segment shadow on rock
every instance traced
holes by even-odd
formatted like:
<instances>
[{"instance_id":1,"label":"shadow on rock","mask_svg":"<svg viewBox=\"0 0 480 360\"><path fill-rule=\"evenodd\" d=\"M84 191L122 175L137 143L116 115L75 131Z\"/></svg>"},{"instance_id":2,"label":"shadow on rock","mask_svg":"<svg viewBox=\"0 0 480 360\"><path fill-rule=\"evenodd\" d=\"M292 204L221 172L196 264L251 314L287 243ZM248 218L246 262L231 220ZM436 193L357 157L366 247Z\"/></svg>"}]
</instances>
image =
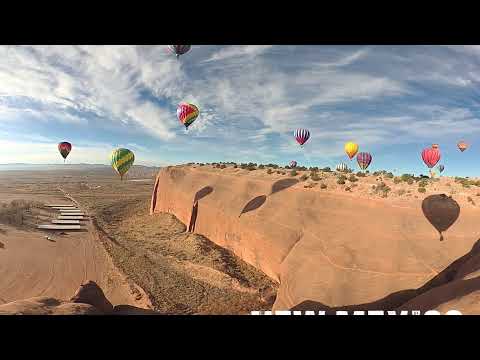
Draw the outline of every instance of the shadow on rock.
<instances>
[{"instance_id":1,"label":"shadow on rock","mask_svg":"<svg viewBox=\"0 0 480 360\"><path fill-rule=\"evenodd\" d=\"M292 178L290 179L282 179L275 182L272 186L270 195L272 195L275 193L279 192L288 188L295 185L295 184L299 183L299 180L297 179Z\"/></svg>"},{"instance_id":2,"label":"shadow on rock","mask_svg":"<svg viewBox=\"0 0 480 360\"><path fill-rule=\"evenodd\" d=\"M460 215L460 206L453 198L443 194L435 194L437 195L432 195L425 198L422 203L422 210L424 215L440 234L440 241L443 241L443 237L442 232L444 232L454 224Z\"/></svg>"},{"instance_id":3,"label":"shadow on rock","mask_svg":"<svg viewBox=\"0 0 480 360\"><path fill-rule=\"evenodd\" d=\"M262 196L258 196L249 201L242 210L239 216L239 219L242 214L253 211L261 207L265 202L267 198L267 196L265 195L260 195Z\"/></svg>"},{"instance_id":4,"label":"shadow on rock","mask_svg":"<svg viewBox=\"0 0 480 360\"><path fill-rule=\"evenodd\" d=\"M480 270L480 238L468 253L453 262L446 268L436 276L421 287L417 289L408 289L392 293L381 299L368 303L335 307L331 307L316 301L308 300L300 303L291 309L293 311L325 311L326 314L334 314L338 311L370 311L374 310L393 311L406 310L411 311L415 310L424 311L432 310L440 305L452 300L480 290L480 276L472 279L463 280L466 276Z\"/></svg>"},{"instance_id":5,"label":"shadow on rock","mask_svg":"<svg viewBox=\"0 0 480 360\"><path fill-rule=\"evenodd\" d=\"M195 194L194 200L193 202L195 203L205 197L212 193L214 189L210 186L206 186L200 190Z\"/></svg>"}]
</instances>

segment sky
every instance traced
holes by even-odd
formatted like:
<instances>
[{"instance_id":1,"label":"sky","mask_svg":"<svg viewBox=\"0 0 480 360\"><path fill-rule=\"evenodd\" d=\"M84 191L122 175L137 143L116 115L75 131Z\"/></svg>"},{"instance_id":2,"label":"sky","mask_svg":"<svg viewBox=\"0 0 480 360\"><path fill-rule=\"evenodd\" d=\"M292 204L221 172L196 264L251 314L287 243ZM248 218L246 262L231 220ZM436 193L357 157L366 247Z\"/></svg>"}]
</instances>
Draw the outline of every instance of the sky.
<instances>
[{"instance_id":1,"label":"sky","mask_svg":"<svg viewBox=\"0 0 480 360\"><path fill-rule=\"evenodd\" d=\"M440 163L445 165L445 176L480 176L477 160L480 153L480 57L480 46L406 46L244 45L218 46L192 45L191 51L177 59L165 46L62 46L0 46L0 164L23 163L41 164L64 163L57 149L58 142L69 141L74 146L66 162L109 164L109 154L114 148L125 147L135 152L135 164L160 166L192 162L216 162L225 161L288 164L292 159L305 166L333 167L341 161L358 170L355 160L350 161L344 152L344 142L351 141L358 143L361 151L371 152L373 158L369 171L385 169L397 173L429 173L420 156L422 149L438 142L442 155ZM200 115L187 132L176 116L177 105L182 101L194 103L200 110ZM296 128L310 129L311 137L302 150L292 134ZM461 139L471 145L463 154L455 146Z\"/></svg>"}]
</instances>

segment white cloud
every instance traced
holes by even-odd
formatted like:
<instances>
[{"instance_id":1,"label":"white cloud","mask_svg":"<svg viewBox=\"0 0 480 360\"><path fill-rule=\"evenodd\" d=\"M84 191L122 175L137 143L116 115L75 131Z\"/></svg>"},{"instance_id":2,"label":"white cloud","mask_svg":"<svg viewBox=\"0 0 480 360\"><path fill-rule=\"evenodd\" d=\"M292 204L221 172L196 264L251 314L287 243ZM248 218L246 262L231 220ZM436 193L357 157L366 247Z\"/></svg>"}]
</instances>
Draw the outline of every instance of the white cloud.
<instances>
[{"instance_id":1,"label":"white cloud","mask_svg":"<svg viewBox=\"0 0 480 360\"><path fill-rule=\"evenodd\" d=\"M228 47L220 49L220 50L214 53L211 57L204 61L205 62L218 61L222 61L233 58L238 57L244 57L251 58L262 54L273 47L270 45L244 45L240 46L236 45L233 45Z\"/></svg>"}]
</instances>

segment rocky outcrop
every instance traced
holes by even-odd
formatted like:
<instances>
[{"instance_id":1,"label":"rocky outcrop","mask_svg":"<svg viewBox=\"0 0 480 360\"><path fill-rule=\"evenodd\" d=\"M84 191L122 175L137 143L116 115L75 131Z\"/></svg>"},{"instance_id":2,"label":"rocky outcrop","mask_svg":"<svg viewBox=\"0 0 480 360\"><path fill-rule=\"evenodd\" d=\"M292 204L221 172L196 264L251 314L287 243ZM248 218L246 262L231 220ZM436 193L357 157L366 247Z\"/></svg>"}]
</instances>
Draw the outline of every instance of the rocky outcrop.
<instances>
[{"instance_id":1,"label":"rocky outcrop","mask_svg":"<svg viewBox=\"0 0 480 360\"><path fill-rule=\"evenodd\" d=\"M105 296L101 288L94 281L88 281L82 284L73 297L69 300L61 300L49 297L36 297L28 299L16 301L0 305L0 315L139 315L150 315L159 314L151 310L138 308L128 305L118 305L114 307Z\"/></svg>"},{"instance_id":2,"label":"rocky outcrop","mask_svg":"<svg viewBox=\"0 0 480 360\"><path fill-rule=\"evenodd\" d=\"M443 270L470 251L478 235L478 225L476 210L462 205L459 215L443 234L445 239L440 243L437 231L422 211L422 199L407 199L400 205L387 199L369 199L339 191L322 190L318 187L306 189L302 184L280 175L267 175L265 171L250 171L230 168L222 170L205 167L178 167L163 168L158 174L152 198L151 213L166 212L173 214L197 233L201 234L223 247L230 249L238 256L280 283L274 310L290 309L308 301L310 305L317 304L330 308L387 304L385 298L396 308L420 295L424 296L438 286L446 286L446 281L436 283ZM469 282L467 286L476 286L477 282ZM469 297L476 291L468 291Z\"/></svg>"}]
</instances>

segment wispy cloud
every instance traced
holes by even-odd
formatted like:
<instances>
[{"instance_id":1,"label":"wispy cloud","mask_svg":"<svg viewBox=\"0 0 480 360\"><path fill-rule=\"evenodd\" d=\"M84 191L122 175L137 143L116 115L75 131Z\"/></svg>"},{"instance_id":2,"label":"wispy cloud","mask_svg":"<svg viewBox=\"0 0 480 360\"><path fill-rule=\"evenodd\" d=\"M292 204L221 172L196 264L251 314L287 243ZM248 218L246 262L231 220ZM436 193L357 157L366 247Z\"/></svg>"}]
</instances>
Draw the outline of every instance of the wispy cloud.
<instances>
[{"instance_id":1,"label":"wispy cloud","mask_svg":"<svg viewBox=\"0 0 480 360\"><path fill-rule=\"evenodd\" d=\"M236 45L233 45L228 47L220 49L220 50L212 54L210 58L203 61L205 62L218 61L222 61L238 57L244 57L251 58L259 55L264 53L273 47L270 45L244 45L240 46Z\"/></svg>"}]
</instances>

